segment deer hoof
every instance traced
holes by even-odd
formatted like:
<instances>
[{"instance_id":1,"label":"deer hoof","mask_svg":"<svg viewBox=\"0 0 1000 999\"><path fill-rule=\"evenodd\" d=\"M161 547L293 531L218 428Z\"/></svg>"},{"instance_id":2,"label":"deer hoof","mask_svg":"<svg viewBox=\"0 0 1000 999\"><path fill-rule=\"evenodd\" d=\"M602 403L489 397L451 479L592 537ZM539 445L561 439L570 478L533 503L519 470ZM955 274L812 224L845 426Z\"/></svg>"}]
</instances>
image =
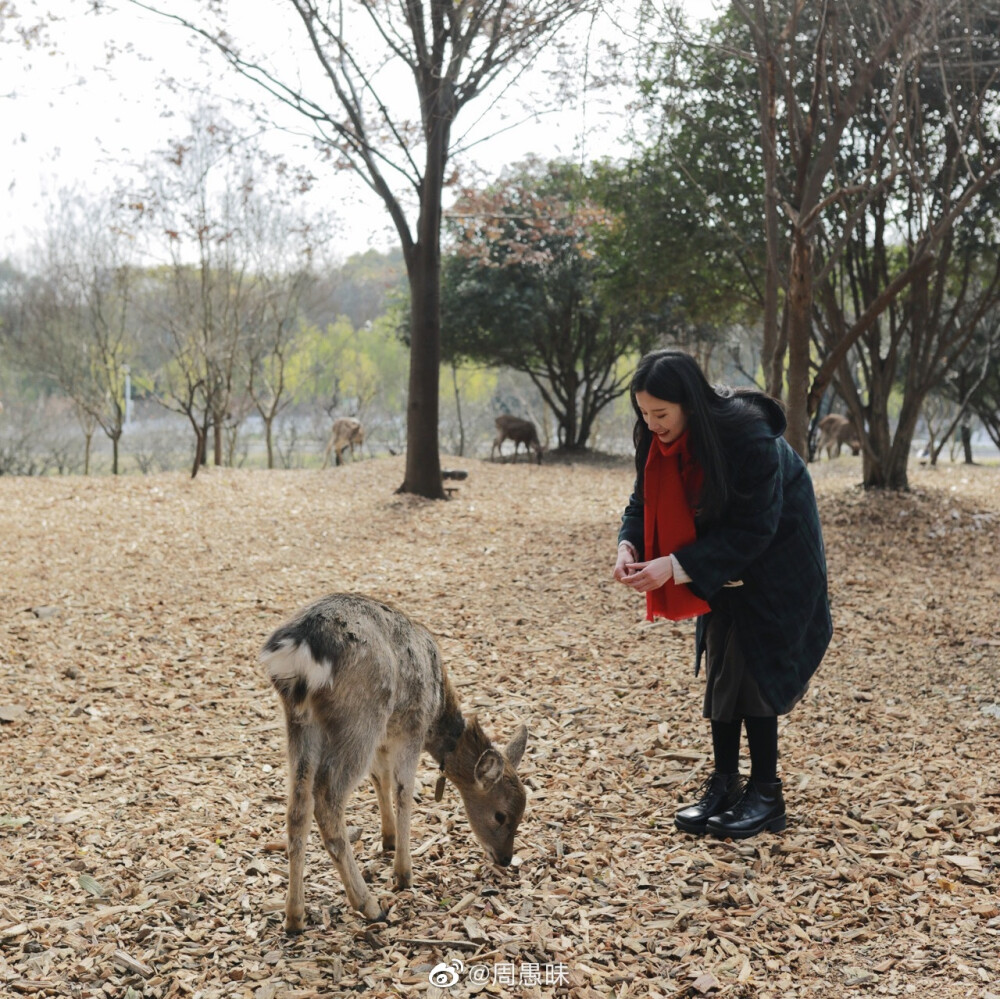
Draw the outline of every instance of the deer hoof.
<instances>
[{"instance_id":1,"label":"deer hoof","mask_svg":"<svg viewBox=\"0 0 1000 999\"><path fill-rule=\"evenodd\" d=\"M390 836L383 836L382 841L382 853L393 853L396 848L395 835Z\"/></svg>"},{"instance_id":2,"label":"deer hoof","mask_svg":"<svg viewBox=\"0 0 1000 999\"><path fill-rule=\"evenodd\" d=\"M287 935L297 935L303 932L306 925L304 913L294 915L290 914L286 915L285 926L285 931Z\"/></svg>"},{"instance_id":3,"label":"deer hoof","mask_svg":"<svg viewBox=\"0 0 1000 999\"><path fill-rule=\"evenodd\" d=\"M379 904L372 895L369 895L361 909L362 914L369 923L388 922L388 914Z\"/></svg>"},{"instance_id":4,"label":"deer hoof","mask_svg":"<svg viewBox=\"0 0 1000 999\"><path fill-rule=\"evenodd\" d=\"M403 872L395 872L395 885L397 890L404 890L409 889L412 885L412 871L407 871Z\"/></svg>"}]
</instances>

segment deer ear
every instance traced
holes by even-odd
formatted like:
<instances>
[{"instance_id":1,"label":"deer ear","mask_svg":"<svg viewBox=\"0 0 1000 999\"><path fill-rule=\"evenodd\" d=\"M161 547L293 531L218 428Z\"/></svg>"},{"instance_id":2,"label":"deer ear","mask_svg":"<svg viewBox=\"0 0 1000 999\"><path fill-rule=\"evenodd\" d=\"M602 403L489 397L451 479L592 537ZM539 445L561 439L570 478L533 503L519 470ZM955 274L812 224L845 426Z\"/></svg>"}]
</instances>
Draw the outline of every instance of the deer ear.
<instances>
[{"instance_id":1,"label":"deer ear","mask_svg":"<svg viewBox=\"0 0 1000 999\"><path fill-rule=\"evenodd\" d=\"M512 767L516 769L521 760L526 747L526 743L528 734L526 726L522 725L511 740L506 749L505 754Z\"/></svg>"},{"instance_id":2,"label":"deer ear","mask_svg":"<svg viewBox=\"0 0 1000 999\"><path fill-rule=\"evenodd\" d=\"M489 788L496 784L502 777L504 768L504 760L501 754L494 748L489 748L481 754L476 764L474 774L478 785L483 788Z\"/></svg>"}]
</instances>

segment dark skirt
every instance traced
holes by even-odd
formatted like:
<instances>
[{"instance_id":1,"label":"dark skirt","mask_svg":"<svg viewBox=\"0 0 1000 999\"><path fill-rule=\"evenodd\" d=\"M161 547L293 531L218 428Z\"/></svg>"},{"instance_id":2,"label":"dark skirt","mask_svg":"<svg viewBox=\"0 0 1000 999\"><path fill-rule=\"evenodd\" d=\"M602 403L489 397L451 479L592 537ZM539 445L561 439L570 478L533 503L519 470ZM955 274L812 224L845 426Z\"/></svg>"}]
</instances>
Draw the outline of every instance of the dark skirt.
<instances>
[{"instance_id":1,"label":"dark skirt","mask_svg":"<svg viewBox=\"0 0 1000 999\"><path fill-rule=\"evenodd\" d=\"M727 615L716 611L709 616L705 638L706 662L706 689L702 716L713 721L730 722L747 717L774 717L777 713L761 693L754 677L746 667L735 631L733 619Z\"/></svg>"}]
</instances>

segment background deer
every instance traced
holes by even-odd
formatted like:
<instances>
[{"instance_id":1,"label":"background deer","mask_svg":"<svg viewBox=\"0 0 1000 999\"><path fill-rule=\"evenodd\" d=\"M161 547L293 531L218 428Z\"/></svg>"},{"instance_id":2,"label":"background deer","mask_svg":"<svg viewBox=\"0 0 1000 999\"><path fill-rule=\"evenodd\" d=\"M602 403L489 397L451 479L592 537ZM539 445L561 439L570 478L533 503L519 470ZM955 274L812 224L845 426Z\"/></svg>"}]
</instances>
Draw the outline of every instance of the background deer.
<instances>
[{"instance_id":1,"label":"background deer","mask_svg":"<svg viewBox=\"0 0 1000 999\"><path fill-rule=\"evenodd\" d=\"M531 421L508 414L502 414L496 418L495 423L498 432L491 451L491 461L497 452L502 456L502 443L507 440L513 440L515 444L515 449L513 458L516 462L519 446L524 443L526 458L529 453L529 447L535 454L537 463L541 463L543 450L538 438L536 427Z\"/></svg>"},{"instance_id":2,"label":"background deer","mask_svg":"<svg viewBox=\"0 0 1000 999\"><path fill-rule=\"evenodd\" d=\"M853 423L843 415L831 413L821 419L818 424L820 433L817 445L817 457L825 449L829 460L840 455L842 445L846 443L851 449L853 455L859 455L861 448L861 443Z\"/></svg>"},{"instance_id":3,"label":"background deer","mask_svg":"<svg viewBox=\"0 0 1000 999\"><path fill-rule=\"evenodd\" d=\"M353 460L355 447L362 447L365 438L363 426L357 418L347 417L338 417L333 423L329 440L326 448L322 467L325 469L329 463L331 452L335 457L335 464L339 467L343 462L343 455L349 446Z\"/></svg>"},{"instance_id":4,"label":"background deer","mask_svg":"<svg viewBox=\"0 0 1000 999\"><path fill-rule=\"evenodd\" d=\"M350 846L345 821L347 798L367 772L374 783L380 812L383 851L395 851L394 869L396 888L410 887L412 875L409 839L415 775L422 748L441 766L438 799L446 776L459 790L473 832L494 862L505 867L512 861L514 837L525 807L525 791L516 771L526 746L527 730L523 725L505 750L496 749L473 716L466 722L431 633L396 609L361 595L335 594L318 600L272 634L260 656L281 699L287 722L289 777L287 816L289 874L285 924L287 932L299 932L305 924L303 885L305 848L313 814L318 824L323 842L338 869L350 904L370 921L385 919L385 913L366 887Z\"/></svg>"}]
</instances>

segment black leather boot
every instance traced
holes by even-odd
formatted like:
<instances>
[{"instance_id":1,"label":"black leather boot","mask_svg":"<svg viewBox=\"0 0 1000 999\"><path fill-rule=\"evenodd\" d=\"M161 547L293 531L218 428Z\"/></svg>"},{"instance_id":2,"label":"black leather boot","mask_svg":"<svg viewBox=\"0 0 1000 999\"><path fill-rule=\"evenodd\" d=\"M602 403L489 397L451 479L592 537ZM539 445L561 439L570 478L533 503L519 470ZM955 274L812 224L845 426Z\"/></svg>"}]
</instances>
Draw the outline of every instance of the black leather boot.
<instances>
[{"instance_id":1,"label":"black leather boot","mask_svg":"<svg viewBox=\"0 0 1000 999\"><path fill-rule=\"evenodd\" d=\"M696 803L677 812L674 819L676 827L683 831L700 835L705 833L707 820L712 816L725 811L738 803L743 792L744 784L739 774L724 774L714 771L704 783L701 797Z\"/></svg>"},{"instance_id":2,"label":"black leather boot","mask_svg":"<svg viewBox=\"0 0 1000 999\"><path fill-rule=\"evenodd\" d=\"M738 802L728 810L716 814L707 820L706 831L713 836L720 838L745 839L764 831L779 832L786 828L787 821L781 781L765 783L751 779L747 784L745 792Z\"/></svg>"}]
</instances>

